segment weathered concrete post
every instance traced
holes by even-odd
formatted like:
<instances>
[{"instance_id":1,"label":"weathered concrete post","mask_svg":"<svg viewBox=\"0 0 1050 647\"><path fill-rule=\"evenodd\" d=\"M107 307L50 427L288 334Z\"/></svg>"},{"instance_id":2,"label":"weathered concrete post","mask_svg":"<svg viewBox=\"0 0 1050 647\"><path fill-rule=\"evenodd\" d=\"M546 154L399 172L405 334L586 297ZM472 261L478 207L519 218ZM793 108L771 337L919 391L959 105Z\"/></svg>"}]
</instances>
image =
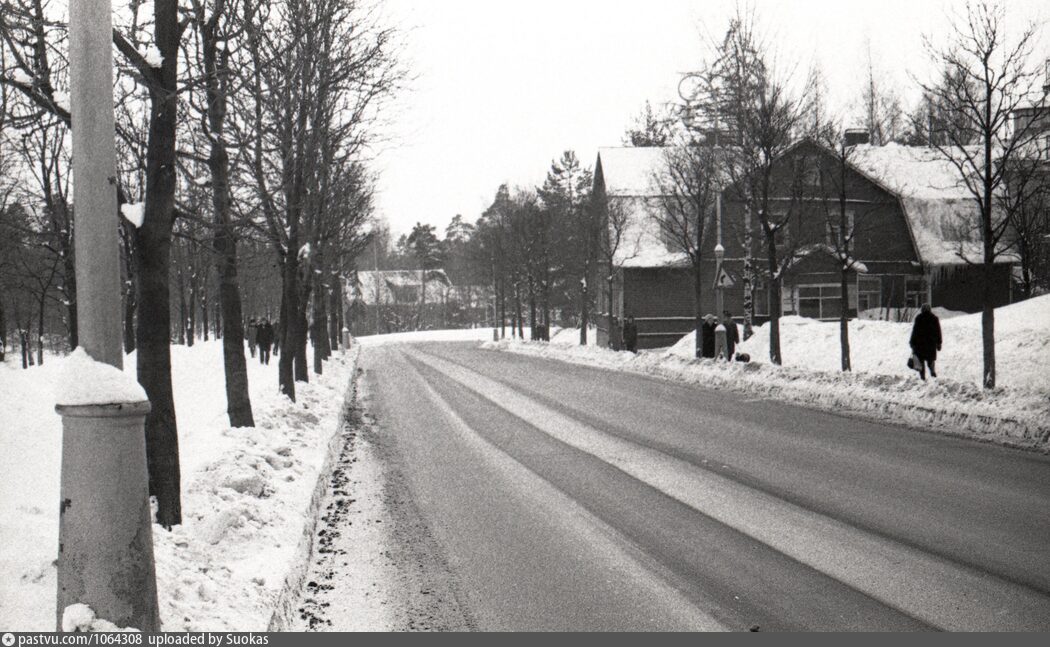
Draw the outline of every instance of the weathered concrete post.
<instances>
[{"instance_id":1,"label":"weathered concrete post","mask_svg":"<svg viewBox=\"0 0 1050 647\"><path fill-rule=\"evenodd\" d=\"M143 424L150 405L137 381L120 370L123 364L113 103L112 92L112 33L110 0L74 0L70 4L70 61L74 186L77 221L75 243L79 339L82 348L67 360L67 373L59 387L57 410L63 417L59 554L57 562L57 624L60 631L65 608L75 603L87 604L101 618L121 626L156 632L160 628L156 589Z\"/></svg>"}]
</instances>

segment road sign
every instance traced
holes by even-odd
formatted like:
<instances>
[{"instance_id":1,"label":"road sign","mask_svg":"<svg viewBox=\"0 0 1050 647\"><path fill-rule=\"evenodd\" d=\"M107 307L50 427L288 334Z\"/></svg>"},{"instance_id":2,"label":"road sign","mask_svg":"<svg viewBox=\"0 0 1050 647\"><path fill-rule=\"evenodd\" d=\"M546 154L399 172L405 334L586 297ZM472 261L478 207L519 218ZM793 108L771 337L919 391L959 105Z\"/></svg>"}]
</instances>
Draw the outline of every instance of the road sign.
<instances>
[{"instance_id":1,"label":"road sign","mask_svg":"<svg viewBox=\"0 0 1050 647\"><path fill-rule=\"evenodd\" d=\"M714 284L714 288L729 288L734 286L734 281L726 271L724 268L720 268L720 270Z\"/></svg>"}]
</instances>

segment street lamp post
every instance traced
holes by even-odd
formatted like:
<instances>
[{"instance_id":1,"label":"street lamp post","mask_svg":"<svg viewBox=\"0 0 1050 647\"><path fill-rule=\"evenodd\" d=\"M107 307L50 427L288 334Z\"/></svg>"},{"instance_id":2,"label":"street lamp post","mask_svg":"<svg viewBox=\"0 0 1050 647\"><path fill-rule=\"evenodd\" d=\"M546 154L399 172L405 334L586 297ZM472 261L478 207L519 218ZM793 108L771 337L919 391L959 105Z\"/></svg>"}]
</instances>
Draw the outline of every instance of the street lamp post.
<instances>
[{"instance_id":1,"label":"street lamp post","mask_svg":"<svg viewBox=\"0 0 1050 647\"><path fill-rule=\"evenodd\" d=\"M144 430L144 420L150 406L137 382L122 372L120 283L112 79L112 32L110 0L76 0L70 4L70 67L74 189L77 224L74 238L79 340L83 351L67 360L67 374L56 407L63 420L56 621L62 631L65 608L78 603L89 605L98 617L121 626L156 632L160 627L155 579Z\"/></svg>"}]
</instances>

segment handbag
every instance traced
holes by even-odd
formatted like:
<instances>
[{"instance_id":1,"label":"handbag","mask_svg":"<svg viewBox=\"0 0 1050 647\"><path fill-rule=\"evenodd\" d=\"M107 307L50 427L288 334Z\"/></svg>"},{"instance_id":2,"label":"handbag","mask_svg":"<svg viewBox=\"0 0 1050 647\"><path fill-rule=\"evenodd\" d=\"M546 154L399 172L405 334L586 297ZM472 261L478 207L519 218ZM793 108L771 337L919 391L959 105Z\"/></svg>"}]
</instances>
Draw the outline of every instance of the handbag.
<instances>
[{"instance_id":1,"label":"handbag","mask_svg":"<svg viewBox=\"0 0 1050 647\"><path fill-rule=\"evenodd\" d=\"M915 353L912 353L907 362L907 367L913 370L919 371L921 367L921 361Z\"/></svg>"}]
</instances>

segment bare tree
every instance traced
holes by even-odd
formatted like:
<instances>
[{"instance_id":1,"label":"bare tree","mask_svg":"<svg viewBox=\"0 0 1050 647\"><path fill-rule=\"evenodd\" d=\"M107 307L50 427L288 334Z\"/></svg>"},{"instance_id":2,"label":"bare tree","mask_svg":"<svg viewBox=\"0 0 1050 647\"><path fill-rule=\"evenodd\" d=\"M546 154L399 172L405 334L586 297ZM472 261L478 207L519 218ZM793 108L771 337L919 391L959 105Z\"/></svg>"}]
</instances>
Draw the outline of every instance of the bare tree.
<instances>
[{"instance_id":1,"label":"bare tree","mask_svg":"<svg viewBox=\"0 0 1050 647\"><path fill-rule=\"evenodd\" d=\"M997 206L997 197L1008 185L1011 171L1033 142L1040 122L1047 112L1046 90L1040 87L1038 68L1029 62L1039 29L1033 22L1011 38L1004 27L1005 5L980 2L967 4L966 14L954 19L948 46L940 49L927 40L927 48L932 59L945 73L934 82L923 85L924 91L939 108L965 123L966 129L947 129L932 143L943 158L958 170L961 184L973 199L975 207L971 225L979 235L983 273L982 342L983 348L983 386L993 389L996 385L994 264L1008 246L1009 220ZM1020 109L1027 109L1027 118L1010 121Z\"/></svg>"},{"instance_id":2,"label":"bare tree","mask_svg":"<svg viewBox=\"0 0 1050 647\"><path fill-rule=\"evenodd\" d=\"M781 292L783 273L792 260L788 230L792 216L798 216L796 209L773 210L773 198L784 189L795 190L798 178L774 177L778 162L791 145L804 115L805 97L792 95L786 79L779 76L756 32L754 16L740 12L732 20L723 40L717 44L715 58L700 75L708 81L696 99L698 107L712 118L717 118L727 134L727 145L720 148L720 163L729 179L727 194L744 206L745 267L744 274L745 303L748 304L755 269L750 265L752 220L756 217L765 252L770 308L770 359L775 365L782 362L779 321L782 309ZM745 335L750 323L745 320Z\"/></svg>"},{"instance_id":3,"label":"bare tree","mask_svg":"<svg viewBox=\"0 0 1050 647\"><path fill-rule=\"evenodd\" d=\"M715 203L718 187L716 183L721 171L717 163L717 153L713 147L696 141L687 135L689 139L665 151L665 167L654 171L654 184L660 189L659 207L653 216L664 239L670 247L683 255L687 260L692 273L696 337L695 356L701 357L702 340L701 335L703 315L702 306L703 283L702 270L705 237L712 233L715 222Z\"/></svg>"}]
</instances>

